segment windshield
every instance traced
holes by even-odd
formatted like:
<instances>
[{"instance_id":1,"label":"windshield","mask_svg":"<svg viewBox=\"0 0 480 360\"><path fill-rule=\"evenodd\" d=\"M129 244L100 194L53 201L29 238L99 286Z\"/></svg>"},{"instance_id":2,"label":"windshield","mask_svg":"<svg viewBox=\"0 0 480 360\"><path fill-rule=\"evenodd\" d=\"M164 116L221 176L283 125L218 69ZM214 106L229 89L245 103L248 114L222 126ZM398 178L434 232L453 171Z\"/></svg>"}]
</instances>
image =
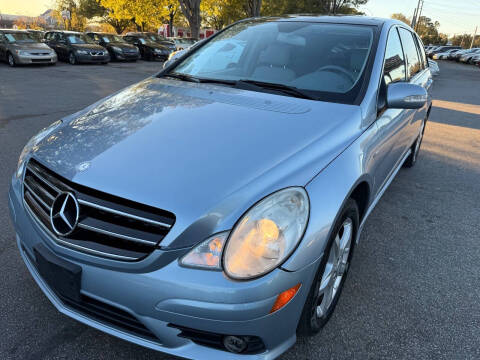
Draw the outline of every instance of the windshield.
<instances>
[{"instance_id":1,"label":"windshield","mask_svg":"<svg viewBox=\"0 0 480 360\"><path fill-rule=\"evenodd\" d=\"M31 32L30 35L32 38L38 42L41 42L43 40L44 34L40 32Z\"/></svg>"},{"instance_id":2,"label":"windshield","mask_svg":"<svg viewBox=\"0 0 480 360\"><path fill-rule=\"evenodd\" d=\"M151 39L149 40L156 41L166 41L166 39L159 35L151 34L147 36Z\"/></svg>"},{"instance_id":3,"label":"windshield","mask_svg":"<svg viewBox=\"0 0 480 360\"><path fill-rule=\"evenodd\" d=\"M372 48L373 38L373 29L368 26L357 25L299 22L253 21L239 23L221 33L178 64L172 71L176 74L186 75L201 78L230 81L244 80L279 84L313 92L319 97L327 101L331 100L329 94L340 101L352 102L360 90L359 84Z\"/></svg>"},{"instance_id":4,"label":"windshield","mask_svg":"<svg viewBox=\"0 0 480 360\"><path fill-rule=\"evenodd\" d=\"M146 37L137 37L138 41L142 44L152 44L153 42L152 40Z\"/></svg>"},{"instance_id":5,"label":"windshield","mask_svg":"<svg viewBox=\"0 0 480 360\"><path fill-rule=\"evenodd\" d=\"M33 43L37 41L28 33L5 33L5 36L9 43Z\"/></svg>"},{"instance_id":6,"label":"windshield","mask_svg":"<svg viewBox=\"0 0 480 360\"><path fill-rule=\"evenodd\" d=\"M101 36L104 42L108 43L111 42L120 42L122 43L126 41L121 37L117 35L111 34L107 34L109 35L103 35Z\"/></svg>"},{"instance_id":7,"label":"windshield","mask_svg":"<svg viewBox=\"0 0 480 360\"><path fill-rule=\"evenodd\" d=\"M66 36L68 40L71 44L94 44L94 42L88 37L82 34L70 34Z\"/></svg>"}]
</instances>

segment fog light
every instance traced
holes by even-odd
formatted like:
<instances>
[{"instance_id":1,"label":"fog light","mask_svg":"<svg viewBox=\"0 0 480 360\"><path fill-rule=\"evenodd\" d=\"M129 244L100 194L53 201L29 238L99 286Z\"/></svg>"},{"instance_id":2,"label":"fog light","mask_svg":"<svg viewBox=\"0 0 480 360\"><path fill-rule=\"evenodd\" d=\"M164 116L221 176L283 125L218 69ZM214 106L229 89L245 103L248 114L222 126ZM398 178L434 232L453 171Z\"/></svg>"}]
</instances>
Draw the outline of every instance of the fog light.
<instances>
[{"instance_id":1,"label":"fog light","mask_svg":"<svg viewBox=\"0 0 480 360\"><path fill-rule=\"evenodd\" d=\"M246 350L247 346L248 345L246 340L242 337L234 336L229 335L224 337L223 342L224 345L227 350L234 353L240 353Z\"/></svg>"}]
</instances>

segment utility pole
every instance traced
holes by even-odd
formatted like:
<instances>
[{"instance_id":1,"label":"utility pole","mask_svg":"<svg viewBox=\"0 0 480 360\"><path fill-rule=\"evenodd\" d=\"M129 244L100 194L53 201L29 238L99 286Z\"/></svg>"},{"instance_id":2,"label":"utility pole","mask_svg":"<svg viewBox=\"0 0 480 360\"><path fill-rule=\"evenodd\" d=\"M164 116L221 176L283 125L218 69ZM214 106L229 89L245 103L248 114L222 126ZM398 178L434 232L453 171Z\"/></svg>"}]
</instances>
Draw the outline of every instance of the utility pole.
<instances>
[{"instance_id":1,"label":"utility pole","mask_svg":"<svg viewBox=\"0 0 480 360\"><path fill-rule=\"evenodd\" d=\"M411 23L411 27L412 29L415 28L416 17L417 13L417 7L416 9L415 7L414 12Z\"/></svg>"},{"instance_id":2,"label":"utility pole","mask_svg":"<svg viewBox=\"0 0 480 360\"><path fill-rule=\"evenodd\" d=\"M470 49L472 48L475 40L476 35L478 30L478 25L475 30L474 34L472 38L472 43L471 41Z\"/></svg>"},{"instance_id":3,"label":"utility pole","mask_svg":"<svg viewBox=\"0 0 480 360\"><path fill-rule=\"evenodd\" d=\"M421 0L421 4L418 14L418 20L416 22L415 27L415 31L417 31L419 22L420 22L421 16L423 10L424 0ZM420 2L420 0L419 0L419 4Z\"/></svg>"},{"instance_id":4,"label":"utility pole","mask_svg":"<svg viewBox=\"0 0 480 360\"><path fill-rule=\"evenodd\" d=\"M417 6L414 12L414 15L412 21L411 27L414 29L416 29L417 25L417 18L419 18L419 16L418 16L420 12L420 7L422 0L418 0Z\"/></svg>"}]
</instances>

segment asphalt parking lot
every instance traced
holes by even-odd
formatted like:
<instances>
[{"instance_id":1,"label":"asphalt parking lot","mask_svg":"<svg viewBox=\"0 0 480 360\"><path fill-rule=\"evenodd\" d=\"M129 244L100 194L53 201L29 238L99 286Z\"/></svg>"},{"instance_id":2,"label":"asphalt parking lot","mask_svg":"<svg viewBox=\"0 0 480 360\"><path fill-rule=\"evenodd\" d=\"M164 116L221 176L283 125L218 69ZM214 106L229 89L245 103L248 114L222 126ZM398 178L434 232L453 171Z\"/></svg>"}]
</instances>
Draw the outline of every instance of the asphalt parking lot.
<instances>
[{"instance_id":1,"label":"asphalt parking lot","mask_svg":"<svg viewBox=\"0 0 480 360\"><path fill-rule=\"evenodd\" d=\"M320 334L312 338L299 340L281 359L480 359L480 68L442 61L434 90L435 101L417 165L412 169L400 172L370 217L355 254L350 274L332 319ZM14 232L8 216L7 201L8 185L22 147L32 135L43 127L157 71L162 64L138 61L137 63L71 66L63 63L53 67L32 67L10 68L0 63L0 346L0 359L167 359L172 358L123 341L78 323L57 312L34 282L23 263L16 248Z\"/></svg>"}]
</instances>

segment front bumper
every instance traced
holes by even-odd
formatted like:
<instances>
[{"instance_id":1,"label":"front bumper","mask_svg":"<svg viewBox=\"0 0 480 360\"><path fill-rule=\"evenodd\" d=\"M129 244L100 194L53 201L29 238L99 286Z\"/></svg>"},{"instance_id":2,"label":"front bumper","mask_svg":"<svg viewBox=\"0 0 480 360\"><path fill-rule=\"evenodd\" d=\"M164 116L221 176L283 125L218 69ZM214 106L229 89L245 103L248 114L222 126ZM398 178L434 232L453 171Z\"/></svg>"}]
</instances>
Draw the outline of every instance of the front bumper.
<instances>
[{"instance_id":1,"label":"front bumper","mask_svg":"<svg viewBox=\"0 0 480 360\"><path fill-rule=\"evenodd\" d=\"M57 57L56 53L51 55L16 55L15 58L17 64L23 64L21 65L32 64L49 64L56 63L57 61Z\"/></svg>"},{"instance_id":2,"label":"front bumper","mask_svg":"<svg viewBox=\"0 0 480 360\"><path fill-rule=\"evenodd\" d=\"M80 54L76 54L76 58L78 63L103 63L108 62L110 61L110 57L108 53L104 55L94 55L86 54L88 55Z\"/></svg>"},{"instance_id":3,"label":"front bumper","mask_svg":"<svg viewBox=\"0 0 480 360\"><path fill-rule=\"evenodd\" d=\"M263 277L252 281L237 282L226 278L222 272L189 269L179 266L176 260L160 268L137 268L120 269L121 263L110 260L100 262L99 258L79 253L61 246L52 240L23 207L21 184L14 176L9 194L10 213L15 226L17 242L22 257L33 277L44 293L59 311L83 323L125 340L156 350L178 356L197 359L274 359L295 343L297 324L317 266L317 261L298 271L290 272L278 269ZM41 243L57 256L82 267L81 294L128 313L146 327L157 338L152 340L97 319L68 305L57 296L36 271L33 248ZM225 335L241 335L258 336L264 342L265 350L257 354L240 355L197 344L188 339L179 337L180 331L169 324ZM295 297L283 308L273 314L269 312L278 294L298 284L303 283ZM160 257L165 251L157 250L147 258ZM115 267L108 265L115 263Z\"/></svg>"},{"instance_id":4,"label":"front bumper","mask_svg":"<svg viewBox=\"0 0 480 360\"><path fill-rule=\"evenodd\" d=\"M169 55L169 53L153 53L153 55L154 59L162 61L166 61L168 59Z\"/></svg>"},{"instance_id":5,"label":"front bumper","mask_svg":"<svg viewBox=\"0 0 480 360\"><path fill-rule=\"evenodd\" d=\"M118 60L126 60L128 61L137 60L140 58L140 54L138 53L127 53L123 52L121 53L115 52L115 59Z\"/></svg>"}]
</instances>

